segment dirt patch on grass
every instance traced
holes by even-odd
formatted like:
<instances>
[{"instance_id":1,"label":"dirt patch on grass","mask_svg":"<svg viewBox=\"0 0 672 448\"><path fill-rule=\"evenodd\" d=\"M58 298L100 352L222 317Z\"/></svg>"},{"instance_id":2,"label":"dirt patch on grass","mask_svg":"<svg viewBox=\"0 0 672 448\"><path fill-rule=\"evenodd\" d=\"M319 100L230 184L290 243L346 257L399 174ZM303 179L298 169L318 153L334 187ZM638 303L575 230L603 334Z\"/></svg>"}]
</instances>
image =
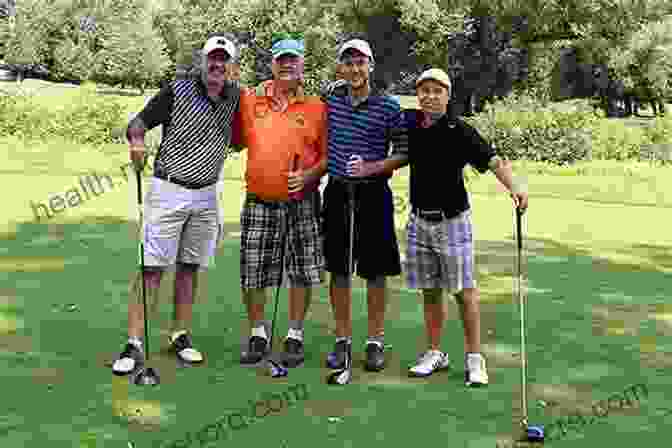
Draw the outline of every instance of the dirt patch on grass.
<instances>
[{"instance_id":1,"label":"dirt patch on grass","mask_svg":"<svg viewBox=\"0 0 672 448\"><path fill-rule=\"evenodd\" d=\"M33 368L32 371L32 377L35 383L41 385L47 385L62 384L65 378L65 375L62 369L48 368Z\"/></svg>"},{"instance_id":2,"label":"dirt patch on grass","mask_svg":"<svg viewBox=\"0 0 672 448\"><path fill-rule=\"evenodd\" d=\"M354 407L352 402L348 400L307 400L302 404L304 415L310 417L333 417L337 418L346 417L353 415L352 411Z\"/></svg>"},{"instance_id":3,"label":"dirt patch on grass","mask_svg":"<svg viewBox=\"0 0 672 448\"><path fill-rule=\"evenodd\" d=\"M594 336L602 336L625 335L633 336L637 335L642 321L647 319L650 314L655 311L655 305L650 305L642 304L638 305L624 304L613 304L608 306L596 305L592 307L592 328Z\"/></svg>"}]
</instances>

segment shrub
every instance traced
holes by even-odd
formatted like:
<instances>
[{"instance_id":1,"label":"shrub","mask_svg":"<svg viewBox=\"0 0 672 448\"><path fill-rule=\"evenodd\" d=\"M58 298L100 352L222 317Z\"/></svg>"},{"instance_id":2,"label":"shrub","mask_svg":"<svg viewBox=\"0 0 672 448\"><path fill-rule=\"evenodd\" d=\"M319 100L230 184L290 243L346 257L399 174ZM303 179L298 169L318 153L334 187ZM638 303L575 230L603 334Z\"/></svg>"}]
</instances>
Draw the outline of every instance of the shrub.
<instances>
[{"instance_id":1,"label":"shrub","mask_svg":"<svg viewBox=\"0 0 672 448\"><path fill-rule=\"evenodd\" d=\"M513 95L503 100L487 107L485 113L465 119L476 127L498 150L499 154L511 160L524 159L541 162L548 162L558 165L570 164L580 160L591 159L591 130L598 119L589 107L575 102L567 106L541 107L535 99L525 96Z\"/></svg>"},{"instance_id":2,"label":"shrub","mask_svg":"<svg viewBox=\"0 0 672 448\"><path fill-rule=\"evenodd\" d=\"M93 72L94 56L88 47L88 43L85 42L77 44L72 39L67 39L56 48L54 56L55 62L52 72L54 79L60 81L85 81L90 79Z\"/></svg>"},{"instance_id":3,"label":"shrub","mask_svg":"<svg viewBox=\"0 0 672 448\"><path fill-rule=\"evenodd\" d=\"M67 107L56 109L39 105L32 100L31 96L17 97L0 96L0 134L10 135L26 139L37 139L46 141L53 137L62 137L77 143L96 145L100 145L113 142L112 131L124 119L122 106L119 101L107 97L95 96L95 85L89 85L85 84Z\"/></svg>"},{"instance_id":4,"label":"shrub","mask_svg":"<svg viewBox=\"0 0 672 448\"><path fill-rule=\"evenodd\" d=\"M615 160L620 161L629 160L638 157L641 145L646 143L648 139L644 128L628 126L619 120L602 120L593 130L593 158L603 160Z\"/></svg>"}]
</instances>

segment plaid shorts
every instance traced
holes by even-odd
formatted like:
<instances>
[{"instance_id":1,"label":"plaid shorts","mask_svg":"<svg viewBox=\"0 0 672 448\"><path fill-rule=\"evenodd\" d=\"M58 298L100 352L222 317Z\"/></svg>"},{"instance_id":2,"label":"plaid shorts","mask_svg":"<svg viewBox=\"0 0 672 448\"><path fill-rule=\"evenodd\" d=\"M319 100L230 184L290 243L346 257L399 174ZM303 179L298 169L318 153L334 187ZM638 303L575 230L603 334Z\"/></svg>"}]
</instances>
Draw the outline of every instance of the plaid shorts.
<instances>
[{"instance_id":1,"label":"plaid shorts","mask_svg":"<svg viewBox=\"0 0 672 448\"><path fill-rule=\"evenodd\" d=\"M319 193L307 194L305 199L293 203L267 202L246 198L241 215L241 262L240 266L241 280L241 287L245 289L277 287L281 284L280 273L282 235L286 222L287 228L286 236L284 277L288 279L290 287L307 287L321 283L325 264L318 219L319 211Z\"/></svg>"},{"instance_id":2,"label":"plaid shorts","mask_svg":"<svg viewBox=\"0 0 672 448\"><path fill-rule=\"evenodd\" d=\"M453 294L465 288L476 288L476 282L474 275L474 254L471 210L467 210L456 217L442 220L438 222L432 222L419 217L413 213L410 214L407 226L407 246L406 273L408 288L413 289L444 288Z\"/></svg>"}]
</instances>

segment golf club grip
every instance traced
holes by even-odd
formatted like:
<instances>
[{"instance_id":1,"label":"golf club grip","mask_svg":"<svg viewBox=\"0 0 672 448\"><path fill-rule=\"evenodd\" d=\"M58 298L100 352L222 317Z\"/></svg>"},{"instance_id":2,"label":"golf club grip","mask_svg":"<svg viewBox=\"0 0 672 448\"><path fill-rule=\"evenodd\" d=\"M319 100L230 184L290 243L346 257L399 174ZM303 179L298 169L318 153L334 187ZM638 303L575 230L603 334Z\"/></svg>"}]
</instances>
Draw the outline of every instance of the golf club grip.
<instances>
[{"instance_id":1,"label":"golf club grip","mask_svg":"<svg viewBox=\"0 0 672 448\"><path fill-rule=\"evenodd\" d=\"M137 189L138 199L138 204L142 206L142 175L140 170L136 170Z\"/></svg>"},{"instance_id":2,"label":"golf club grip","mask_svg":"<svg viewBox=\"0 0 672 448\"><path fill-rule=\"evenodd\" d=\"M523 213L519 206L516 209L516 216L517 224L516 222L517 239L518 249L522 251L522 213Z\"/></svg>"}]
</instances>

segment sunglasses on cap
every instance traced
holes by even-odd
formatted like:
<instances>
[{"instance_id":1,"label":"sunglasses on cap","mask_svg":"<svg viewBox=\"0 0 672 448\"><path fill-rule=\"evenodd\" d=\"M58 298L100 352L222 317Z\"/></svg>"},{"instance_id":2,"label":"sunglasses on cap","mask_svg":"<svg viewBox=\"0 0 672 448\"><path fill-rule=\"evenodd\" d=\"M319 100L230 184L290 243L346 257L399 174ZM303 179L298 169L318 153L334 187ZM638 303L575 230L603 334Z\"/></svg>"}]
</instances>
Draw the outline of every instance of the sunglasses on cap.
<instances>
[{"instance_id":1,"label":"sunglasses on cap","mask_svg":"<svg viewBox=\"0 0 672 448\"><path fill-rule=\"evenodd\" d=\"M303 40L304 36L302 32L279 32L273 34L271 39L272 45L280 41L285 40Z\"/></svg>"}]
</instances>

